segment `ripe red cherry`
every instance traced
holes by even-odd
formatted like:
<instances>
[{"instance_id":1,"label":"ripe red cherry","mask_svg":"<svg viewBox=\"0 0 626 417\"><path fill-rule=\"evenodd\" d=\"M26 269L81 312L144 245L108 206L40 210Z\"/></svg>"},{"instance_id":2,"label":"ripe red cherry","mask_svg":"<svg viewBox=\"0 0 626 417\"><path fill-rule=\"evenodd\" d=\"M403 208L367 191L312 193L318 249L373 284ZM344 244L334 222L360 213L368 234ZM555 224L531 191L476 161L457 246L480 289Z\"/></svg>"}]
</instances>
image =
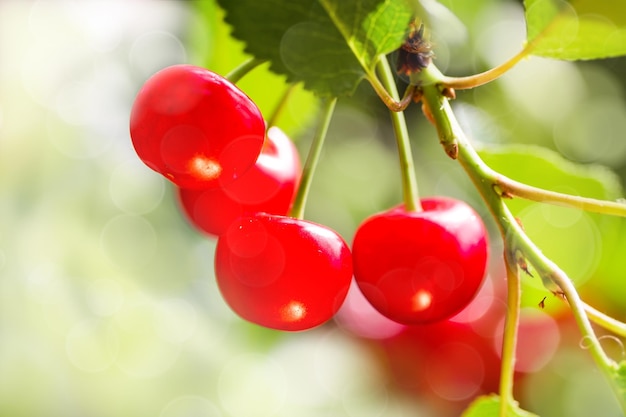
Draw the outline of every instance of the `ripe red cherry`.
<instances>
[{"instance_id":1,"label":"ripe red cherry","mask_svg":"<svg viewBox=\"0 0 626 417\"><path fill-rule=\"evenodd\" d=\"M355 279L364 295L377 310L394 321L405 324L419 324L430 323L449 318L464 308L478 292L485 276L488 248L485 226L475 211L464 202L449 198L439 197L421 200L423 211L407 212L402 205L369 217L357 229L353 244L353 258Z\"/></svg>"},{"instance_id":2,"label":"ripe red cherry","mask_svg":"<svg viewBox=\"0 0 626 417\"><path fill-rule=\"evenodd\" d=\"M268 131L266 140L261 153L254 166L237 179L223 187L201 190L178 188L180 206L183 212L192 225L209 235L218 236L225 232L230 224L241 216L262 212L281 215L287 214L293 200L300 174L300 162L297 150L292 141L277 127L272 127Z\"/></svg>"},{"instance_id":3,"label":"ripe red cherry","mask_svg":"<svg viewBox=\"0 0 626 417\"><path fill-rule=\"evenodd\" d=\"M165 176L179 186L189 188L208 188L227 183L241 175L254 164L261 150L265 134L265 125L260 110L243 92L225 78L206 69L190 65L174 65L161 70L148 79L139 92L133 105L130 121L130 133L135 150L146 165Z\"/></svg>"},{"instance_id":4,"label":"ripe red cherry","mask_svg":"<svg viewBox=\"0 0 626 417\"><path fill-rule=\"evenodd\" d=\"M281 330L295 331L308 329L319 325L332 318L344 301L352 278L352 261L350 251L346 243L337 233L322 225L299 219L261 213L236 220L218 240L215 257L215 270L218 287L227 304L242 318L265 327Z\"/></svg>"}]
</instances>

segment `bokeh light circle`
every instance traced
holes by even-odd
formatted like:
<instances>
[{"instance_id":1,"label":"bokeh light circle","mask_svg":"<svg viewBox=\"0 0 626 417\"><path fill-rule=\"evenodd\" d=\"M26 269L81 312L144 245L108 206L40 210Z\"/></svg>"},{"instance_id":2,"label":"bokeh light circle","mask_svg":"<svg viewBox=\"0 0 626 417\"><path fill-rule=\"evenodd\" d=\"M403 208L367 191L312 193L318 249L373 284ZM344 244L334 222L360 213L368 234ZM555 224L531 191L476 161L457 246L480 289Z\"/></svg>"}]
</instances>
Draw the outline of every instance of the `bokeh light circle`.
<instances>
[{"instance_id":1,"label":"bokeh light circle","mask_svg":"<svg viewBox=\"0 0 626 417\"><path fill-rule=\"evenodd\" d=\"M156 208L161 202L165 193L165 180L159 175L145 166L136 158L121 162L112 173L109 182L109 193L112 201L118 208L126 213L133 214L145 214L150 212Z\"/></svg>"},{"instance_id":2,"label":"bokeh light circle","mask_svg":"<svg viewBox=\"0 0 626 417\"><path fill-rule=\"evenodd\" d=\"M222 414L216 405L209 399L204 397L193 395L182 395L169 402L162 410L158 417L221 417Z\"/></svg>"},{"instance_id":3,"label":"bokeh light circle","mask_svg":"<svg viewBox=\"0 0 626 417\"><path fill-rule=\"evenodd\" d=\"M284 371L280 365L263 355L254 353L246 353L233 357L225 364L219 376L218 384L219 400L222 407L233 417L263 417L275 415L284 405L286 401L287 383Z\"/></svg>"},{"instance_id":4,"label":"bokeh light circle","mask_svg":"<svg viewBox=\"0 0 626 417\"><path fill-rule=\"evenodd\" d=\"M151 223L141 216L131 215L118 215L107 222L102 230L101 237L101 246L106 256L116 265L122 268L137 268L143 266L151 260L152 260L155 254L157 245L157 235L155 230Z\"/></svg>"},{"instance_id":5,"label":"bokeh light circle","mask_svg":"<svg viewBox=\"0 0 626 417\"><path fill-rule=\"evenodd\" d=\"M72 364L79 369L86 372L100 372L109 368L114 362L116 358L119 346L119 340L118 335L114 328L107 321L99 319L86 319L74 325L71 329L66 338L66 352Z\"/></svg>"}]
</instances>

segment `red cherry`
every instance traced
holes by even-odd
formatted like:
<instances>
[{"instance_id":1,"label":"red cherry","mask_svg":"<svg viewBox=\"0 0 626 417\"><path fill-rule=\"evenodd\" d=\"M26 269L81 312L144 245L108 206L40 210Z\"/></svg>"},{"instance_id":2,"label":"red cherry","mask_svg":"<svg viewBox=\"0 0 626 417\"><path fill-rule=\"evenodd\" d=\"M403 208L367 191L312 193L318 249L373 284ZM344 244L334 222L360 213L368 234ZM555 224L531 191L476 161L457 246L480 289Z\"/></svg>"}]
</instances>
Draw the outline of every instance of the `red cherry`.
<instances>
[{"instance_id":1,"label":"red cherry","mask_svg":"<svg viewBox=\"0 0 626 417\"><path fill-rule=\"evenodd\" d=\"M178 188L180 206L183 212L192 225L210 235L218 236L225 232L230 224L239 217L260 212L282 215L287 214L293 200L300 174L300 162L297 150L292 141L277 127L272 127L268 131L263 149L254 166L233 182L222 187L202 190Z\"/></svg>"},{"instance_id":2,"label":"red cherry","mask_svg":"<svg viewBox=\"0 0 626 417\"><path fill-rule=\"evenodd\" d=\"M319 325L332 318L344 301L352 279L352 261L349 247L337 233L324 226L303 220L281 216L259 213L253 216L238 218L218 240L215 256L215 270L218 287L224 299L238 315L249 321L269 328L292 331L305 330Z\"/></svg>"},{"instance_id":3,"label":"red cherry","mask_svg":"<svg viewBox=\"0 0 626 417\"><path fill-rule=\"evenodd\" d=\"M474 300L463 310L452 318L430 324L414 326L404 326L401 331L385 339L370 341L371 346L379 352L395 387L417 396L437 410L437 415L458 416L477 395L499 392L503 322L506 312L506 282L499 276L487 280ZM523 308L521 313L515 364L515 387L522 387L529 373L536 372L552 358L566 326L573 324L571 315L553 317L535 308ZM575 338L574 343L579 342L579 333L574 329Z\"/></svg>"},{"instance_id":4,"label":"red cherry","mask_svg":"<svg viewBox=\"0 0 626 417\"><path fill-rule=\"evenodd\" d=\"M371 345L381 356L395 387L407 392L436 410L437 415L458 416L467 405L478 395L498 392L500 376L500 357L495 348L496 327L506 312L506 305L501 286L502 280L487 279L478 294L466 308L450 319L424 325L404 326L399 332L385 339L370 341Z\"/></svg>"},{"instance_id":5,"label":"red cherry","mask_svg":"<svg viewBox=\"0 0 626 417\"><path fill-rule=\"evenodd\" d=\"M478 333L472 323L456 322L448 319L434 323L416 326L407 326L398 334L388 339L377 341L379 349L382 348L384 362L388 367L392 381L397 388L417 396L437 410L437 415L459 416L461 412L476 396L498 392L500 376L500 358L493 347L494 343L492 338Z\"/></svg>"},{"instance_id":6,"label":"red cherry","mask_svg":"<svg viewBox=\"0 0 626 417\"><path fill-rule=\"evenodd\" d=\"M174 65L161 70L148 79L139 92L133 105L130 121L130 133L135 150L146 165L165 176L179 186L189 188L208 188L228 183L242 174L253 165L261 150L264 139L265 125L260 110L243 92L225 78L206 69L190 65Z\"/></svg>"},{"instance_id":7,"label":"red cherry","mask_svg":"<svg viewBox=\"0 0 626 417\"><path fill-rule=\"evenodd\" d=\"M402 324L419 324L430 323L451 317L467 306L477 293L484 279L486 268L488 248L485 226L475 211L462 201L449 198L439 197L421 200L423 211L407 212L401 205L368 218L357 229L353 244L353 257L355 278L364 295L376 309L389 318Z\"/></svg>"}]
</instances>

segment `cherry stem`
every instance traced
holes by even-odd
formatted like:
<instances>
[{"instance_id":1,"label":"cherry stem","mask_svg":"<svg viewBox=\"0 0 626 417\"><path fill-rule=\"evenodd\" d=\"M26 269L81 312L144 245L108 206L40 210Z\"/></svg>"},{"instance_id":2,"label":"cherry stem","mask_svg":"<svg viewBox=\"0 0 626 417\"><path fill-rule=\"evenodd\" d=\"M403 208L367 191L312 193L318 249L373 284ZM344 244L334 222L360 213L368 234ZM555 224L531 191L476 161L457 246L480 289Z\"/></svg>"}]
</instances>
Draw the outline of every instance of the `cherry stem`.
<instances>
[{"instance_id":1,"label":"cherry stem","mask_svg":"<svg viewBox=\"0 0 626 417\"><path fill-rule=\"evenodd\" d=\"M584 304L578 294L574 285L565 272L560 269L554 262L547 258L525 233L504 202L501 194L497 192L498 174L484 163L469 142L459 124L446 97L442 94L440 84L436 82L429 82L422 87L424 104L432 118L441 141L456 141L459 149L458 160L483 198L497 223L503 238L505 246L511 255L519 251L532 265L545 282L554 283L560 290L569 303L574 317L582 334L589 342L588 349L595 362L605 375L616 395L622 408L626 413L626 399L622 395L613 376L617 368L617 364L607 356L602 348L589 319L586 314ZM439 71L432 65L423 71L425 79L435 81Z\"/></svg>"},{"instance_id":2,"label":"cherry stem","mask_svg":"<svg viewBox=\"0 0 626 417\"><path fill-rule=\"evenodd\" d=\"M513 389L514 379L515 356L518 334L519 319L521 303L521 283L517 266L514 260L510 259L506 252L504 256L507 274L507 311L505 319L502 349L501 354L500 395L501 399L499 417L506 417L508 408L514 401Z\"/></svg>"},{"instance_id":3,"label":"cherry stem","mask_svg":"<svg viewBox=\"0 0 626 417\"><path fill-rule=\"evenodd\" d=\"M412 156L408 130L403 112L390 110L390 114L397 144L401 171L403 199L406 211L422 211L419 196L414 164ZM378 60L377 69L381 77L382 84L393 100L398 100L398 92L395 83L394 77L387 59L383 56Z\"/></svg>"},{"instance_id":4,"label":"cherry stem","mask_svg":"<svg viewBox=\"0 0 626 417\"><path fill-rule=\"evenodd\" d=\"M291 83L285 90L281 97L276 106L273 110L267 122L267 127L268 129L273 126L275 126L277 121L285 108L287 103L288 103L289 99L295 90L297 83Z\"/></svg>"},{"instance_id":5,"label":"cherry stem","mask_svg":"<svg viewBox=\"0 0 626 417\"><path fill-rule=\"evenodd\" d=\"M577 196L551 191L528 185L511 179L501 174L496 174L495 183L501 195L511 197L515 196L538 202L547 203L573 208L578 208L590 212L626 217L626 204L619 202L610 201Z\"/></svg>"},{"instance_id":6,"label":"cherry stem","mask_svg":"<svg viewBox=\"0 0 626 417\"><path fill-rule=\"evenodd\" d=\"M318 125L309 150L305 163L295 199L290 211L290 216L299 219L303 219L307 196L309 192L315 169L318 163L328 129L334 110L337 99L338 98L335 97L326 99L322 109L321 119Z\"/></svg>"},{"instance_id":7,"label":"cherry stem","mask_svg":"<svg viewBox=\"0 0 626 417\"><path fill-rule=\"evenodd\" d=\"M441 84L449 88L461 90L462 89L468 89L483 85L495 80L513 68L516 64L529 55L532 45L533 44L527 44L527 46L508 60L501 64L484 72L464 77L453 77L445 76L440 79Z\"/></svg>"},{"instance_id":8,"label":"cherry stem","mask_svg":"<svg viewBox=\"0 0 626 417\"><path fill-rule=\"evenodd\" d=\"M583 302L583 306L587 315L591 321L604 328L622 337L626 337L626 323L622 322L603 313L599 311L593 307Z\"/></svg>"},{"instance_id":9,"label":"cherry stem","mask_svg":"<svg viewBox=\"0 0 626 417\"><path fill-rule=\"evenodd\" d=\"M257 67L267 61L263 60L263 59L251 58L238 66L225 75L225 78L234 84L238 82L247 74Z\"/></svg>"},{"instance_id":10,"label":"cherry stem","mask_svg":"<svg viewBox=\"0 0 626 417\"><path fill-rule=\"evenodd\" d=\"M507 72L523 59L531 54L536 45L554 28L554 25L559 19L552 19L552 21L544 27L540 34L536 35L532 40L526 43L522 50L508 60L498 66L481 73L463 77L453 77L445 76L441 77L439 81L443 86L454 89L470 89L487 83L495 80Z\"/></svg>"},{"instance_id":11,"label":"cherry stem","mask_svg":"<svg viewBox=\"0 0 626 417\"><path fill-rule=\"evenodd\" d=\"M521 183L496 172L485 165L485 171L492 182L494 188L501 197L511 197L515 196L539 202L580 209L590 212L626 217L626 203L577 196L551 191ZM458 137L451 132L452 127L447 116L440 111L428 112L434 124L441 126L449 125L444 129L447 133L440 135L440 141L449 156L458 146ZM426 70L412 75L411 82L416 85L429 86L439 88L448 87L439 81L445 78L435 66L431 65Z\"/></svg>"}]
</instances>

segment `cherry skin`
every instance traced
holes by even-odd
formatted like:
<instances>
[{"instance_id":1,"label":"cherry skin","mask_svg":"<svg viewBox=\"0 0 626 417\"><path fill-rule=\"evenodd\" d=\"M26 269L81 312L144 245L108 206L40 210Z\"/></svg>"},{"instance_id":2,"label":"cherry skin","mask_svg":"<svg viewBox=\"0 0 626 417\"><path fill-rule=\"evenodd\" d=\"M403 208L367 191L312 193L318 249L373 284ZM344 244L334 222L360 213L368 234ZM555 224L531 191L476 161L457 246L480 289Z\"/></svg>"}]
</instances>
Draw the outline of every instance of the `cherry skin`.
<instances>
[{"instance_id":1,"label":"cherry skin","mask_svg":"<svg viewBox=\"0 0 626 417\"><path fill-rule=\"evenodd\" d=\"M507 311L505 270L503 262L499 272L486 280L479 293L466 308L452 318L425 325L405 326L387 338L367 341L369 346L379 355L393 385L397 388L417 398L422 404L427 403L437 410L436 416L458 416L477 396L490 394L499 391L503 322ZM526 307L521 310L515 359L515 388L524 390L524 384L536 382L529 375L540 370L555 354L560 339L570 325L575 337L571 342L578 343L580 338L572 315L561 312L552 317L536 307Z\"/></svg>"},{"instance_id":2,"label":"cherry skin","mask_svg":"<svg viewBox=\"0 0 626 417\"><path fill-rule=\"evenodd\" d=\"M138 155L147 166L160 173L179 186L189 188L209 188L225 184L240 176L254 164L261 151L265 135L265 124L259 109L242 91L225 78L206 69L190 65L174 65L161 70L149 78L140 90L133 104L130 120L130 132L133 145Z\"/></svg>"},{"instance_id":3,"label":"cherry skin","mask_svg":"<svg viewBox=\"0 0 626 417\"><path fill-rule=\"evenodd\" d=\"M505 282L501 277L491 278L486 279L478 294L466 308L452 318L429 324L412 326L399 324L383 316L370 305L358 289L352 288L336 318L340 326L349 334L357 338L367 348L372 350L386 372L391 387L408 394L423 406L427 405L436 416L459 416L469 403L478 395L498 392L500 376L500 359L495 347L495 339L502 338L497 328L506 311Z\"/></svg>"},{"instance_id":4,"label":"cherry skin","mask_svg":"<svg viewBox=\"0 0 626 417\"><path fill-rule=\"evenodd\" d=\"M190 223L198 229L211 236L218 236L224 233L232 222L242 216L262 212L281 215L287 215L292 202L300 176L300 160L295 144L277 127L271 127L268 131L263 149L254 166L234 181L222 187L202 190L178 188L178 196L181 209Z\"/></svg>"},{"instance_id":5,"label":"cherry skin","mask_svg":"<svg viewBox=\"0 0 626 417\"><path fill-rule=\"evenodd\" d=\"M374 215L364 221L357 229L353 243L353 258L355 278L363 294L379 312L398 323L409 324L426 324L449 318L464 308L475 296L484 280L488 253L488 247L486 229L478 214L464 202L449 198L437 197L421 200L423 211L407 212L402 205Z\"/></svg>"},{"instance_id":6,"label":"cherry skin","mask_svg":"<svg viewBox=\"0 0 626 417\"><path fill-rule=\"evenodd\" d=\"M490 336L481 334L473 328L473 323L457 322L448 319L434 323L416 326L407 326L399 333L387 339L377 341L377 349L387 368L391 381L395 387L409 394L417 397L420 402L429 404L436 412L437 416L459 416L462 412L476 396L498 392L500 377L500 358L493 346L494 342Z\"/></svg>"},{"instance_id":7,"label":"cherry skin","mask_svg":"<svg viewBox=\"0 0 626 417\"><path fill-rule=\"evenodd\" d=\"M253 216L240 218L229 227L228 231L219 237L215 255L215 270L218 287L227 304L242 318L268 328L291 331L305 330L318 326L332 318L344 301L352 278L352 260L348 245L336 232L322 225L289 217L259 213Z\"/></svg>"}]
</instances>

